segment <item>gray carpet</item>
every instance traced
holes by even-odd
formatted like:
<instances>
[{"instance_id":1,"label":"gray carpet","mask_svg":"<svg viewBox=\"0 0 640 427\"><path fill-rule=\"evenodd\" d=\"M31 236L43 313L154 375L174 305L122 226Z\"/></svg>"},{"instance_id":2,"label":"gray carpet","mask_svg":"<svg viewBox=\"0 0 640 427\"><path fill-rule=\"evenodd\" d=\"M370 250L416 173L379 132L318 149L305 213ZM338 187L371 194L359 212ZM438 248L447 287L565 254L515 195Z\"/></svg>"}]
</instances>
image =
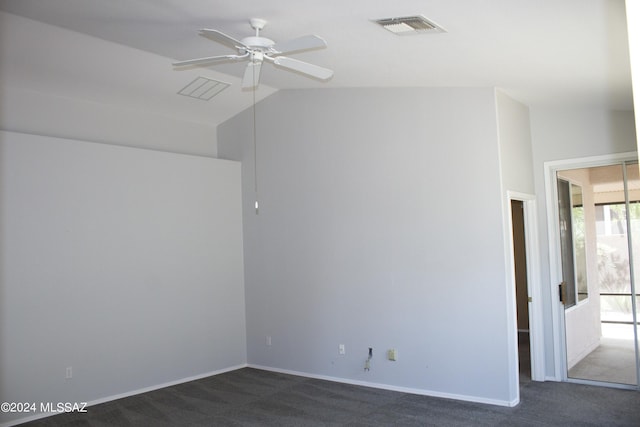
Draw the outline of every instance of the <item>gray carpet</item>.
<instances>
[{"instance_id":1,"label":"gray carpet","mask_svg":"<svg viewBox=\"0 0 640 427\"><path fill-rule=\"evenodd\" d=\"M514 408L510 408L415 395L343 384L245 368L239 370L134 396L90 407L88 413L62 414L25 424L31 426L351 426L630 426L640 426L640 392L566 383L544 382L528 382L521 385L521 404Z\"/></svg>"}]
</instances>

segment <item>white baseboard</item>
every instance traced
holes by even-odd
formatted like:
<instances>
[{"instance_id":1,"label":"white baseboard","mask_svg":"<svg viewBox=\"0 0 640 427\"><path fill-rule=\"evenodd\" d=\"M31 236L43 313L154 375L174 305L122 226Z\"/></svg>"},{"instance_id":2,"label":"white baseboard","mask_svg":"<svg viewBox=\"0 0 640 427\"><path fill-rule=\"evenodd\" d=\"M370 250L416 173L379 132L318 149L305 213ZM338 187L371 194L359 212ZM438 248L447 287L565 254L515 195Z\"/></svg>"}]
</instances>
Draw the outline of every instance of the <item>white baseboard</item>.
<instances>
[{"instance_id":1,"label":"white baseboard","mask_svg":"<svg viewBox=\"0 0 640 427\"><path fill-rule=\"evenodd\" d=\"M94 400L88 403L88 406L90 406L127 397L148 392L167 387L213 376L247 367L247 364L243 364L234 366L188 377L144 388L107 397Z\"/></svg>"},{"instance_id":2,"label":"white baseboard","mask_svg":"<svg viewBox=\"0 0 640 427\"><path fill-rule=\"evenodd\" d=\"M514 407L519 403L519 399L515 399L511 401L495 399L490 399L476 396L472 396L440 392L429 390L396 386L385 384L375 383L328 376L288 370L259 365L248 364L247 367L268 371L304 377L354 385L374 388L433 397L444 398L457 400L501 406Z\"/></svg>"},{"instance_id":3,"label":"white baseboard","mask_svg":"<svg viewBox=\"0 0 640 427\"><path fill-rule=\"evenodd\" d=\"M501 406L514 407L519 403L519 399L510 401L473 396L440 392L429 390L389 385L364 381L353 380L344 378L313 374L302 372L251 364L242 364L226 368L151 386L93 400L87 403L87 407L156 390L167 387L217 375L228 372L247 367L268 371L298 376L354 385L400 392L419 395L457 400ZM6 423L1 423L0 427L8 427L54 415L49 413L41 413L26 417L13 420Z\"/></svg>"},{"instance_id":4,"label":"white baseboard","mask_svg":"<svg viewBox=\"0 0 640 427\"><path fill-rule=\"evenodd\" d=\"M87 402L87 408L95 405L152 391L167 387L217 375L228 372L247 367L247 364L243 364L234 366L188 377L164 383L138 389L97 399ZM8 427L55 415L55 413L40 413L30 416L17 419L4 423L0 423L0 427Z\"/></svg>"}]
</instances>

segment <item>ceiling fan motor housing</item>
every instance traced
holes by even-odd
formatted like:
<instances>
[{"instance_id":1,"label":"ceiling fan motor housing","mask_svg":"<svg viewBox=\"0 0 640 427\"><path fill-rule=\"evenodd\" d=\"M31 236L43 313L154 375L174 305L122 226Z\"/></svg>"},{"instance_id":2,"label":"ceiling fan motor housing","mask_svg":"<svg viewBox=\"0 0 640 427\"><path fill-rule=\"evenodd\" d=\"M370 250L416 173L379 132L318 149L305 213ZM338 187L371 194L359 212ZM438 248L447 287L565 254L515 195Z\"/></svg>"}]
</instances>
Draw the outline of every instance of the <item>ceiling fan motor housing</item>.
<instances>
[{"instance_id":1,"label":"ceiling fan motor housing","mask_svg":"<svg viewBox=\"0 0 640 427\"><path fill-rule=\"evenodd\" d=\"M276 43L274 41L264 37L256 36L252 36L241 39L241 42L245 45L257 49L266 50L270 47Z\"/></svg>"}]
</instances>

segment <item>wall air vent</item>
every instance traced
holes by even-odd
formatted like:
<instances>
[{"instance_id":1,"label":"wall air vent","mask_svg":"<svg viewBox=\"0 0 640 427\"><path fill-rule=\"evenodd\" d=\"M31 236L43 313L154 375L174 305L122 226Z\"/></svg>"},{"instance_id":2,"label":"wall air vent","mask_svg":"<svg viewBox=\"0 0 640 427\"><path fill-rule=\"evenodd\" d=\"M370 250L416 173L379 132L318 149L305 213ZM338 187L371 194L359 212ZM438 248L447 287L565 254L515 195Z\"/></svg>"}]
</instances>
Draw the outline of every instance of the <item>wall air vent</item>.
<instances>
[{"instance_id":1,"label":"wall air vent","mask_svg":"<svg viewBox=\"0 0 640 427\"><path fill-rule=\"evenodd\" d=\"M202 77L198 77L179 91L178 94L202 100L208 101L225 89L230 86L230 84Z\"/></svg>"},{"instance_id":2,"label":"wall air vent","mask_svg":"<svg viewBox=\"0 0 640 427\"><path fill-rule=\"evenodd\" d=\"M416 16L380 19L374 21L381 26L391 32L398 35L403 35L433 33L439 33L446 32L446 30L437 24L421 15Z\"/></svg>"}]
</instances>

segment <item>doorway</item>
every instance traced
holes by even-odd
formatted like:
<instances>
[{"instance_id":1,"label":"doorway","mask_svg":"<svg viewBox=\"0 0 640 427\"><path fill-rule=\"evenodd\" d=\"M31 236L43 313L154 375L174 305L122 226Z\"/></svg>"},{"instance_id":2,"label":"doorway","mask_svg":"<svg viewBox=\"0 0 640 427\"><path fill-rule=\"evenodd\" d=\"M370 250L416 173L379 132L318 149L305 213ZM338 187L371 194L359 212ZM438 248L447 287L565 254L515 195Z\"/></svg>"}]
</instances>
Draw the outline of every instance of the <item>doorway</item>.
<instances>
[{"instance_id":1,"label":"doorway","mask_svg":"<svg viewBox=\"0 0 640 427\"><path fill-rule=\"evenodd\" d=\"M507 191L508 203L510 244L509 261L511 268L511 276L509 283L514 303L513 322L517 333L513 335L514 340L514 348L518 362L512 366L512 374L519 378L519 383L545 380L544 324L543 301L541 283L537 215L538 209L535 195L511 191Z\"/></svg>"},{"instance_id":2,"label":"doorway","mask_svg":"<svg viewBox=\"0 0 640 427\"><path fill-rule=\"evenodd\" d=\"M518 352L520 384L531 381L531 353L529 320L529 307L526 241L525 232L524 201L518 200L511 199L511 207L513 250L516 302L518 341Z\"/></svg>"},{"instance_id":3,"label":"doorway","mask_svg":"<svg viewBox=\"0 0 640 427\"><path fill-rule=\"evenodd\" d=\"M558 238L557 265L560 276L557 295L560 302L558 309L562 326L563 368L564 380L638 389L640 359L638 354L637 315L638 293L636 289L636 278L640 271L640 177L637 160L621 160L597 166L558 168L554 171L556 206L555 228Z\"/></svg>"}]
</instances>

